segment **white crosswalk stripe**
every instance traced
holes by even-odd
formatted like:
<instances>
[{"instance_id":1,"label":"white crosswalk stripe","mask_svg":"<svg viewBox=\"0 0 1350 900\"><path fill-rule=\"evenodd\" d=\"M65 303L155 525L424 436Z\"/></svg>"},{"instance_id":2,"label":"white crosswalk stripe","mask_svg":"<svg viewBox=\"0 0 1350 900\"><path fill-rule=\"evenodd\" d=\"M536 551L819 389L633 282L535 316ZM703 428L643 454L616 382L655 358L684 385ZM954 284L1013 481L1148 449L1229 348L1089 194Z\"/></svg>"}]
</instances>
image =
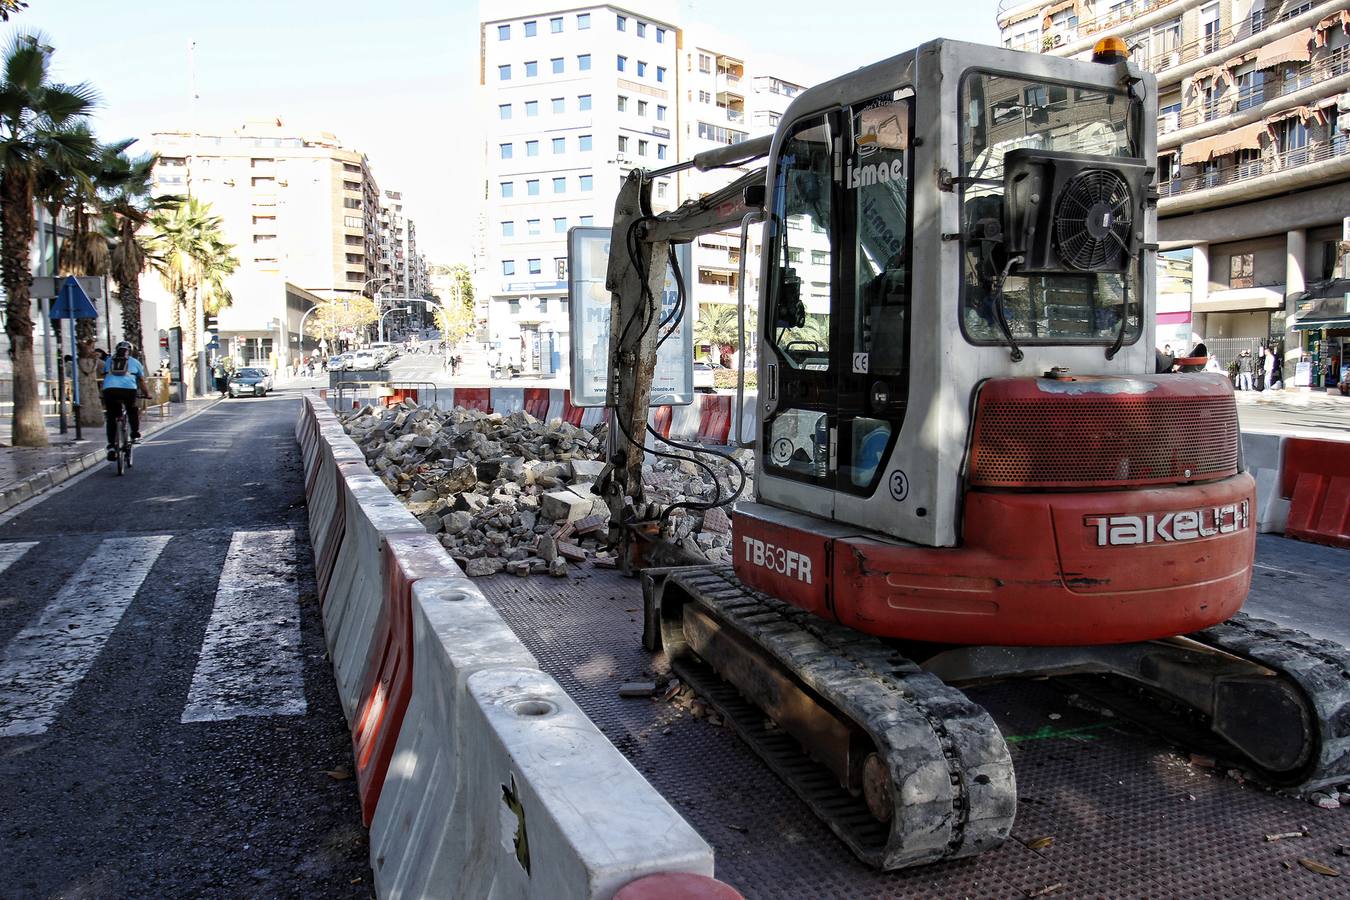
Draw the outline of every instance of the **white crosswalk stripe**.
<instances>
[{"instance_id":1,"label":"white crosswalk stripe","mask_svg":"<svg viewBox=\"0 0 1350 900\"><path fill-rule=\"evenodd\" d=\"M94 663L170 538L166 536L108 538L101 542L33 623L24 628L5 648L0 664L0 736L40 735L47 730Z\"/></svg>"},{"instance_id":2,"label":"white crosswalk stripe","mask_svg":"<svg viewBox=\"0 0 1350 900\"><path fill-rule=\"evenodd\" d=\"M185 723L230 719L247 716L302 715L306 712L300 644L298 592L295 569L296 549L294 531L280 530L235 532L219 580L215 602L181 721Z\"/></svg>"},{"instance_id":3,"label":"white crosswalk stripe","mask_svg":"<svg viewBox=\"0 0 1350 900\"><path fill-rule=\"evenodd\" d=\"M37 545L38 542L17 542L13 543L0 544L0 573L2 573L25 554L28 550Z\"/></svg>"}]
</instances>

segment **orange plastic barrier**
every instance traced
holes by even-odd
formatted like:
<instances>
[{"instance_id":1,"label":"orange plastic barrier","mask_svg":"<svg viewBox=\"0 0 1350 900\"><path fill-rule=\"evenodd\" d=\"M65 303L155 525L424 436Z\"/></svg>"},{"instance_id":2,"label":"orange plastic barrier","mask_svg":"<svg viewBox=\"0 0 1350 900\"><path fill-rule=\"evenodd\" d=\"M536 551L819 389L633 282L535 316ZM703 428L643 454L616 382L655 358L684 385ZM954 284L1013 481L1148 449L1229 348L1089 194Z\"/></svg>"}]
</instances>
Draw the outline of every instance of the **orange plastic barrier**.
<instances>
[{"instance_id":1,"label":"orange plastic barrier","mask_svg":"<svg viewBox=\"0 0 1350 900\"><path fill-rule=\"evenodd\" d=\"M652 424L653 429L664 438L669 438L671 426L673 419L673 408L670 406L658 406L654 415L654 420Z\"/></svg>"},{"instance_id":2,"label":"orange plastic barrier","mask_svg":"<svg viewBox=\"0 0 1350 900\"><path fill-rule=\"evenodd\" d=\"M492 412L490 388L457 388L453 391L454 404L465 409L486 412Z\"/></svg>"},{"instance_id":3,"label":"orange plastic barrier","mask_svg":"<svg viewBox=\"0 0 1350 900\"><path fill-rule=\"evenodd\" d=\"M385 399L385 407L397 405L405 400L410 400L417 404L420 391L416 388L392 388L392 394Z\"/></svg>"},{"instance_id":4,"label":"orange plastic barrier","mask_svg":"<svg viewBox=\"0 0 1350 900\"><path fill-rule=\"evenodd\" d=\"M1350 549L1350 442L1345 442L1289 437L1284 442L1281 472L1281 495L1291 500L1284 534L1292 538Z\"/></svg>"},{"instance_id":5,"label":"orange plastic barrier","mask_svg":"<svg viewBox=\"0 0 1350 900\"><path fill-rule=\"evenodd\" d=\"M412 658L411 599L413 582L427 577L459 577L460 571L432 535L396 535L386 538L382 557L385 572L383 606L377 620L367 670L367 682L362 688L357 712L352 721L352 735L364 825L370 826L412 692Z\"/></svg>"},{"instance_id":6,"label":"orange plastic barrier","mask_svg":"<svg viewBox=\"0 0 1350 900\"><path fill-rule=\"evenodd\" d=\"M728 395L700 395L701 411L698 441L707 444L724 444L728 443L732 414L732 397Z\"/></svg>"},{"instance_id":7,"label":"orange plastic barrier","mask_svg":"<svg viewBox=\"0 0 1350 900\"><path fill-rule=\"evenodd\" d=\"M524 392L524 409L533 417L543 421L547 421L550 400L548 388L527 388Z\"/></svg>"},{"instance_id":8,"label":"orange plastic barrier","mask_svg":"<svg viewBox=\"0 0 1350 900\"><path fill-rule=\"evenodd\" d=\"M563 420L574 426L580 427L586 412L586 408L582 407L574 406L571 399L570 390L567 390L564 395Z\"/></svg>"}]
</instances>

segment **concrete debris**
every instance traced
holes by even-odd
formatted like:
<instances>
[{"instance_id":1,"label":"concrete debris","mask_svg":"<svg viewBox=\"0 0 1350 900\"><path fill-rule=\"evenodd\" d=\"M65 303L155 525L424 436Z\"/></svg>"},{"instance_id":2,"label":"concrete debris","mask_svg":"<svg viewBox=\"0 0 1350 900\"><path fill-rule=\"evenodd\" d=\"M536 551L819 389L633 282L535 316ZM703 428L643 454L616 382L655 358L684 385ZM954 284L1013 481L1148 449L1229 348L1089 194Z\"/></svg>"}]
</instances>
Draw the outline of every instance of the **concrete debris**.
<instances>
[{"instance_id":1,"label":"concrete debris","mask_svg":"<svg viewBox=\"0 0 1350 900\"><path fill-rule=\"evenodd\" d=\"M656 690L656 686L655 682L646 681L648 682L628 682L621 685L619 689L619 696L625 698L650 697Z\"/></svg>"},{"instance_id":2,"label":"concrete debris","mask_svg":"<svg viewBox=\"0 0 1350 900\"><path fill-rule=\"evenodd\" d=\"M361 449L372 470L471 577L482 577L505 571L523 578L535 573L566 577L569 563L616 567L618 549L610 540L609 513L603 498L591 489L605 472L605 424L587 430L557 419L546 423L521 410L508 415L419 405L406 401L387 408L367 406L341 417L346 430ZM731 562L731 520L724 508L701 509L699 505L729 494L741 480L733 464L714 456L700 456L715 475L686 461L648 457L642 472L644 503L638 518L653 519L666 512L662 536L695 557L717 562ZM753 478L753 452L737 449L733 457ZM748 482L741 497L752 495Z\"/></svg>"}]
</instances>

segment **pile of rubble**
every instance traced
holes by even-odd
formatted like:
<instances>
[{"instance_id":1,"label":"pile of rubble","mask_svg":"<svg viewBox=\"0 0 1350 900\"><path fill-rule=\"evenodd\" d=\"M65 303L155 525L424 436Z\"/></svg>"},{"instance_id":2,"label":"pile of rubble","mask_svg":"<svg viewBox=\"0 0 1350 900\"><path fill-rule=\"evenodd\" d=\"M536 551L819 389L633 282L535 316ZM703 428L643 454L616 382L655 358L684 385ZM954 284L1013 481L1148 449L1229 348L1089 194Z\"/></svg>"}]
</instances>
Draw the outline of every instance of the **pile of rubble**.
<instances>
[{"instance_id":1,"label":"pile of rubble","mask_svg":"<svg viewBox=\"0 0 1350 900\"><path fill-rule=\"evenodd\" d=\"M507 572L522 576L538 573L566 576L570 562L616 566L616 553L610 539L608 507L592 487L604 468L605 424L586 430L557 419L546 423L521 410L504 416L456 408L448 411L407 402L387 408L368 406L343 417L344 425L373 470L471 577ZM720 491L704 469L687 459L662 459L648 456L643 475L646 497L658 510L683 501L707 502ZM723 509L689 510L677 507L668 517L663 534L693 556L720 562L730 560L730 521ZM700 456L715 472L723 493L740 481L734 467L717 457ZM752 454L739 450L738 459L749 474Z\"/></svg>"}]
</instances>

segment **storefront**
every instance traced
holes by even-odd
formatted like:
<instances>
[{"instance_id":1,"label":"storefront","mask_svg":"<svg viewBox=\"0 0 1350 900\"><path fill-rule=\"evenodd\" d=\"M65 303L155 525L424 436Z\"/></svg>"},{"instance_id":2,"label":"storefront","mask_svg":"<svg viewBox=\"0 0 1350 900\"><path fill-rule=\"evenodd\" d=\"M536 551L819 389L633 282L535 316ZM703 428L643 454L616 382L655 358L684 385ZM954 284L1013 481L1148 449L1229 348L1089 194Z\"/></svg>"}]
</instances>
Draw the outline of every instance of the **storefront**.
<instances>
[{"instance_id":1,"label":"storefront","mask_svg":"<svg viewBox=\"0 0 1350 900\"><path fill-rule=\"evenodd\" d=\"M1299 335L1299 345L1303 352L1294 380L1294 386L1324 390L1350 379L1350 279L1335 279L1294 295L1290 299L1295 316L1290 327Z\"/></svg>"}]
</instances>

